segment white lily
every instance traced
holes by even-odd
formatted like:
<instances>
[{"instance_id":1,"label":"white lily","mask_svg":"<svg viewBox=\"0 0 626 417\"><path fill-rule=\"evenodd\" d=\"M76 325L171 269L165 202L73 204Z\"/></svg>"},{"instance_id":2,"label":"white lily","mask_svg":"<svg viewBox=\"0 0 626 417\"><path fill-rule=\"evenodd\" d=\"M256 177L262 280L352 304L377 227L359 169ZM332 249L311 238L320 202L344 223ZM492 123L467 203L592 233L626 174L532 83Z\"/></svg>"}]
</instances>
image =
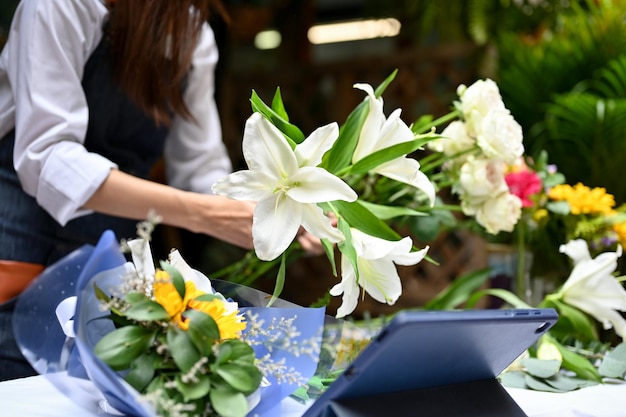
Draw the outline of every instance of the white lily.
<instances>
[{"instance_id":1,"label":"white lily","mask_svg":"<svg viewBox=\"0 0 626 417\"><path fill-rule=\"evenodd\" d=\"M395 265L415 265L424 258L429 248L428 247L411 253L412 243L410 236L397 241L390 241L368 235L356 229L351 229L352 240L357 256L358 280L357 274L348 258L344 255L341 261L342 281L331 288L330 295L337 296L343 294L342 304L337 311L337 318L345 317L353 312L357 305L360 291L359 286L379 302L393 305L401 294L402 290L401 281Z\"/></svg>"},{"instance_id":2,"label":"white lily","mask_svg":"<svg viewBox=\"0 0 626 417\"><path fill-rule=\"evenodd\" d=\"M557 294L565 302L589 314L602 323L605 329L615 328L617 334L626 340L626 321L618 311L626 311L626 291L620 282L612 275L617 267L617 260L622 254L621 246L614 252L608 252L602 253L595 258L591 258L587 244L584 240L577 239L560 246L560 252L564 253L570 257L575 264L569 277Z\"/></svg>"},{"instance_id":3,"label":"white lily","mask_svg":"<svg viewBox=\"0 0 626 417\"><path fill-rule=\"evenodd\" d=\"M239 200L256 201L253 219L253 240L255 251L260 259L268 261L274 259L284 252L296 236L300 226L316 237L336 243L344 239L342 233L333 226L318 204L338 200L355 201L358 195L342 180L324 169L316 166L321 162L323 154L330 149L338 136L338 127L335 122L319 128L293 150L289 145L280 131L259 113L254 113L246 122L242 146L244 157L249 169L233 173L213 185L213 192Z\"/></svg>"},{"instance_id":4,"label":"white lily","mask_svg":"<svg viewBox=\"0 0 626 417\"><path fill-rule=\"evenodd\" d=\"M373 153L388 147L414 140L414 135L410 128L400 118L401 110L397 109L386 119L383 110L383 103L382 98L377 98L372 87L368 84L355 84L354 87L363 90L368 94L369 104L369 112L363 125L357 145L351 161L356 162ZM412 186L424 192L432 205L435 200L435 188L429 178L421 171L419 161L405 156L381 164L373 169L375 173Z\"/></svg>"}]
</instances>

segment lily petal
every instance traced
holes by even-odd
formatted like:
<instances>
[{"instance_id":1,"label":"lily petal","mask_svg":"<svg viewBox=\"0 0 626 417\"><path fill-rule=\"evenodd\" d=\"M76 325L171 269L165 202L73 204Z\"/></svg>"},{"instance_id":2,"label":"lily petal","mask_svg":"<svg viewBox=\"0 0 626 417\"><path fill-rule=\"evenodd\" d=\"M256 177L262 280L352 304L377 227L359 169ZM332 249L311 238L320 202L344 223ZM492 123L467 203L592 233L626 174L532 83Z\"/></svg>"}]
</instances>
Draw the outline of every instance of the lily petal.
<instances>
[{"instance_id":1,"label":"lily petal","mask_svg":"<svg viewBox=\"0 0 626 417\"><path fill-rule=\"evenodd\" d=\"M431 206L434 204L436 196L435 187L428 177L424 173L419 170L420 166L418 161L404 157L392 160L377 166L373 171L379 174L395 180L412 186L424 192L428 198Z\"/></svg>"},{"instance_id":2,"label":"lily petal","mask_svg":"<svg viewBox=\"0 0 626 417\"><path fill-rule=\"evenodd\" d=\"M224 195L237 200L257 201L272 193L272 189L271 184L277 183L273 177L267 175L263 172L241 171L237 171L222 179L213 184L212 190L215 194Z\"/></svg>"},{"instance_id":3,"label":"lily petal","mask_svg":"<svg viewBox=\"0 0 626 417\"><path fill-rule=\"evenodd\" d=\"M344 181L332 174L322 168L310 167L302 167L296 173L290 177L290 182L298 185L288 189L287 194L296 201L302 203L316 203L340 200L352 202L356 200L359 196Z\"/></svg>"},{"instance_id":4,"label":"lily petal","mask_svg":"<svg viewBox=\"0 0 626 417\"><path fill-rule=\"evenodd\" d=\"M577 264L581 261L588 260L592 259L589 252L587 244L584 240L580 239L575 239L577 240L572 240L565 244L559 246L559 251L565 254L573 260L574 264Z\"/></svg>"},{"instance_id":5,"label":"lily petal","mask_svg":"<svg viewBox=\"0 0 626 417\"><path fill-rule=\"evenodd\" d=\"M168 261L182 276L185 282L193 282L196 288L196 289L208 294L215 293L211 285L210 279L200 272L190 267L179 252L178 250L173 250L168 256Z\"/></svg>"},{"instance_id":6,"label":"lily petal","mask_svg":"<svg viewBox=\"0 0 626 417\"><path fill-rule=\"evenodd\" d=\"M302 220L302 224L303 228L313 235L321 239L327 239L334 244L342 241L346 238L337 228L333 227L329 217L325 215L322 209L318 206L314 204L303 204L302 207L303 211Z\"/></svg>"},{"instance_id":7,"label":"lily petal","mask_svg":"<svg viewBox=\"0 0 626 417\"><path fill-rule=\"evenodd\" d=\"M397 300L401 294L402 290L401 281L396 268L393 263L382 259L367 260L359 257L358 262L360 284L370 296L379 302L393 305Z\"/></svg>"},{"instance_id":8,"label":"lily petal","mask_svg":"<svg viewBox=\"0 0 626 417\"><path fill-rule=\"evenodd\" d=\"M317 166L322 162L322 158L325 153L330 150L337 139L339 134L339 129L337 123L331 123L317 129L301 143L296 146L295 153L298 163L300 167L307 166Z\"/></svg>"},{"instance_id":9,"label":"lily petal","mask_svg":"<svg viewBox=\"0 0 626 417\"><path fill-rule=\"evenodd\" d=\"M368 94L369 110L363 125L358 142L353 155L353 163L374 152L377 148L377 144L379 140L379 134L385 119L383 111L383 103L382 98L376 98L375 93L371 85L367 84L355 84L354 88L360 89L364 91Z\"/></svg>"},{"instance_id":10,"label":"lily petal","mask_svg":"<svg viewBox=\"0 0 626 417\"><path fill-rule=\"evenodd\" d=\"M259 201L255 207L253 219L253 243L257 255L261 260L270 261L276 258L286 250L295 237L300 226L302 218L302 205L295 202L290 198L284 194L277 193L270 196Z\"/></svg>"},{"instance_id":11,"label":"lily petal","mask_svg":"<svg viewBox=\"0 0 626 417\"><path fill-rule=\"evenodd\" d=\"M350 262L344 257L342 257L341 264L342 274L342 278L341 282L332 287L330 291L329 291L332 296L337 296L342 295L342 304L337 310L336 317L341 318L351 314L355 309L358 303L359 293L359 288L356 282L356 274Z\"/></svg>"},{"instance_id":12,"label":"lily petal","mask_svg":"<svg viewBox=\"0 0 626 417\"><path fill-rule=\"evenodd\" d=\"M248 167L252 171L259 172L272 173L279 178L289 175L297 170L298 166L295 155L281 132L272 124L259 113L254 112L246 122L242 144L243 155Z\"/></svg>"}]
</instances>

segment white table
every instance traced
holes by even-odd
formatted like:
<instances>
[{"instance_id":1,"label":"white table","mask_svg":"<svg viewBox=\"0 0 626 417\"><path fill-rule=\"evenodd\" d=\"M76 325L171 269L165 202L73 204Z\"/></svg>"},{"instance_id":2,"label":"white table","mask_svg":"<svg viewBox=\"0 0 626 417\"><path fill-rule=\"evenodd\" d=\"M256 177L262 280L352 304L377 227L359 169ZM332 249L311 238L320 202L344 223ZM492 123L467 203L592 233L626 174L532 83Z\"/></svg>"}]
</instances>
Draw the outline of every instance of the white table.
<instances>
[{"instance_id":1,"label":"white table","mask_svg":"<svg viewBox=\"0 0 626 417\"><path fill-rule=\"evenodd\" d=\"M626 417L626 384L620 383L608 383L603 385L590 387L566 393L558 394L518 389L506 389L509 393L530 417ZM54 388L50 382L42 376L20 379L0 383L0 416L5 417L98 417L97 412L90 412L74 403ZM289 399L283 401L283 417L299 417L306 407L293 400Z\"/></svg>"}]
</instances>

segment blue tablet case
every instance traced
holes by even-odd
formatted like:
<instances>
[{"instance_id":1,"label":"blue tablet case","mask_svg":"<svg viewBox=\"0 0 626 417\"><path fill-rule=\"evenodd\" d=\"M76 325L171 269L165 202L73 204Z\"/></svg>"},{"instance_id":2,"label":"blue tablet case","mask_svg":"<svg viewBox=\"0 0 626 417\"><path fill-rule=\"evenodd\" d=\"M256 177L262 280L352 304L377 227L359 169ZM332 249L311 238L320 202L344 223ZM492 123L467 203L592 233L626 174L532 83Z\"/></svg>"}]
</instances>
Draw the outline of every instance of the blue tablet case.
<instances>
[{"instance_id":1,"label":"blue tablet case","mask_svg":"<svg viewBox=\"0 0 626 417\"><path fill-rule=\"evenodd\" d=\"M335 382L312 404L302 417L367 417L371 416L476 417L526 417L524 413L501 386L496 377L556 322L559 317L554 309L502 309L496 310L423 311L402 311L381 331Z\"/></svg>"}]
</instances>

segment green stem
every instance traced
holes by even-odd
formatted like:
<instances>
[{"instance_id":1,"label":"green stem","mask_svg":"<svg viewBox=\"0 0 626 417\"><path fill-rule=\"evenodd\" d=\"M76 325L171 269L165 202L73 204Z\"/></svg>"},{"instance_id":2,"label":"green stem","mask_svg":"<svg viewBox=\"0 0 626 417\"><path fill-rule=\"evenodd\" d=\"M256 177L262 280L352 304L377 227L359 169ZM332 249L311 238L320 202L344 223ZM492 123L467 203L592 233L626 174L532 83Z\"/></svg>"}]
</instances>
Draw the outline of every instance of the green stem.
<instances>
[{"instance_id":1,"label":"green stem","mask_svg":"<svg viewBox=\"0 0 626 417\"><path fill-rule=\"evenodd\" d=\"M525 265L526 252L525 245L526 234L524 221L522 220L518 223L517 234L517 239L518 253L517 262L516 285L516 292L518 297L528 303L530 301L527 296L526 280Z\"/></svg>"}]
</instances>

